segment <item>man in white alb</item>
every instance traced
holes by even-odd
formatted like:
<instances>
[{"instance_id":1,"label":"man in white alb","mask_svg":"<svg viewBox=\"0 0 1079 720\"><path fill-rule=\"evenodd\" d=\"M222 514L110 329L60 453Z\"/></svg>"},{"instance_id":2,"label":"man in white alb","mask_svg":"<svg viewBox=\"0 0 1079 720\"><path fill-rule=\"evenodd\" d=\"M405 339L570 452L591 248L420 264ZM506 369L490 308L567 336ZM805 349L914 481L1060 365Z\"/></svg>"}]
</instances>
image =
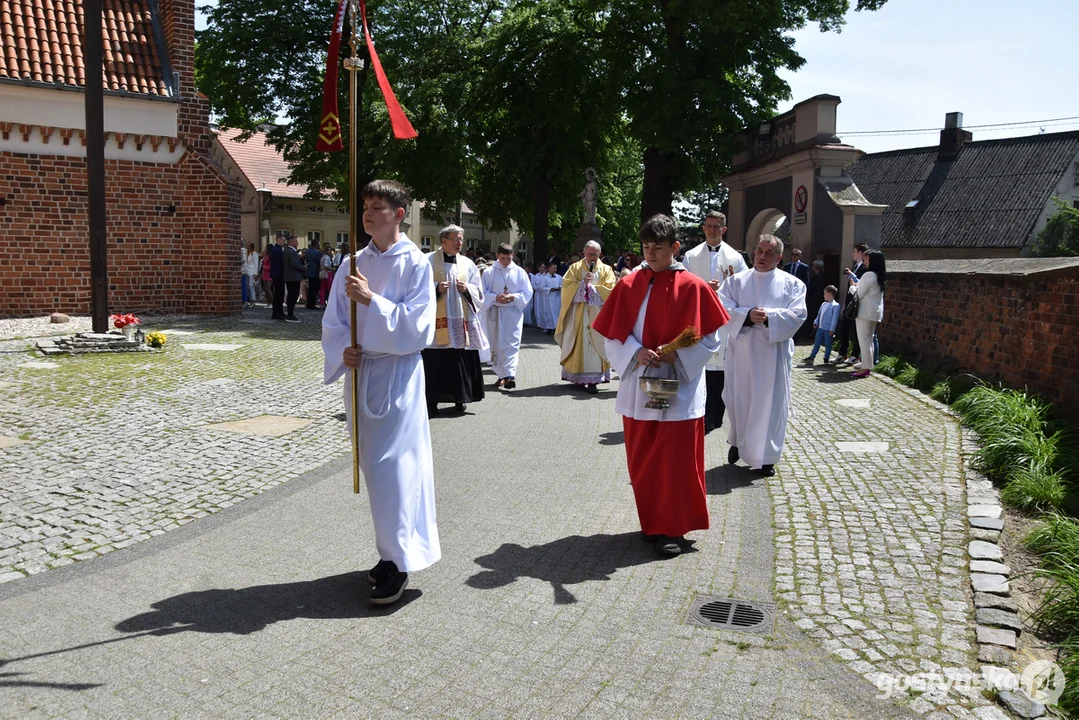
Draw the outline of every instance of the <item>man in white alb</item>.
<instances>
[{"instance_id":1,"label":"man in white alb","mask_svg":"<svg viewBox=\"0 0 1079 720\"><path fill-rule=\"evenodd\" d=\"M502 243L497 250L497 261L487 269L482 278L483 290L483 306L486 317L486 326L492 354L492 364L498 379L493 387L511 390L516 387L515 378L523 325L523 311L533 293L527 273L513 262L513 249L508 243Z\"/></svg>"}]
</instances>

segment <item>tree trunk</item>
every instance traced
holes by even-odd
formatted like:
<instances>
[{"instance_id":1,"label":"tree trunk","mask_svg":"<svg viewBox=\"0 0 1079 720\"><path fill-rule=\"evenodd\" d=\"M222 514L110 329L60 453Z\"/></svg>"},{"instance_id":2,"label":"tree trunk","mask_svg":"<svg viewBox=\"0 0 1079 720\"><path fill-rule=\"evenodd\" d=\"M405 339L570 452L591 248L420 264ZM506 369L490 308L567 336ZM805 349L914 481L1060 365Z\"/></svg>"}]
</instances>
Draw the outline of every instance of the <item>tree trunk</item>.
<instances>
[{"instance_id":1,"label":"tree trunk","mask_svg":"<svg viewBox=\"0 0 1079 720\"><path fill-rule=\"evenodd\" d=\"M643 157L644 163L644 173L642 193L641 218L642 222L656 214L664 214L671 215L673 203L673 190L669 174L670 156L654 148L649 148L644 151Z\"/></svg>"},{"instance_id":2,"label":"tree trunk","mask_svg":"<svg viewBox=\"0 0 1079 720\"><path fill-rule=\"evenodd\" d=\"M536 182L533 189L534 211L533 227L534 261L546 261L548 257L548 239L550 196L550 181L545 177L539 177Z\"/></svg>"}]
</instances>

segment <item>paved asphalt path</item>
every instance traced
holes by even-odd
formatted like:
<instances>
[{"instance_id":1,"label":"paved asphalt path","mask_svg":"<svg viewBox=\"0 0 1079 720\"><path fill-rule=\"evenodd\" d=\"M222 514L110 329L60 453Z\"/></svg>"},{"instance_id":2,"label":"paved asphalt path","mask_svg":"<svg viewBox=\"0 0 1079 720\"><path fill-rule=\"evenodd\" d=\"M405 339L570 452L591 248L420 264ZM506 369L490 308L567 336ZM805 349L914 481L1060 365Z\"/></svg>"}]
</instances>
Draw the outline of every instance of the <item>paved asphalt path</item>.
<instances>
[{"instance_id":1,"label":"paved asphalt path","mask_svg":"<svg viewBox=\"0 0 1079 720\"><path fill-rule=\"evenodd\" d=\"M349 459L345 457L233 507L120 551L0 586L0 717L677 717L834 718L909 717L910 710L877 697L877 689L793 625L782 606L773 632L765 637L685 625L686 610L698 594L773 601L772 511L766 482L744 469L725 467L724 432L709 435L706 448L712 529L691 535L694 551L663 561L639 537L612 386L590 397L558 381L557 351L548 338L527 330L516 393L490 393L463 415L447 412L432 420L442 562L413 576L403 602L386 610L368 605L366 571L376 560L366 494L352 495Z\"/></svg>"}]
</instances>

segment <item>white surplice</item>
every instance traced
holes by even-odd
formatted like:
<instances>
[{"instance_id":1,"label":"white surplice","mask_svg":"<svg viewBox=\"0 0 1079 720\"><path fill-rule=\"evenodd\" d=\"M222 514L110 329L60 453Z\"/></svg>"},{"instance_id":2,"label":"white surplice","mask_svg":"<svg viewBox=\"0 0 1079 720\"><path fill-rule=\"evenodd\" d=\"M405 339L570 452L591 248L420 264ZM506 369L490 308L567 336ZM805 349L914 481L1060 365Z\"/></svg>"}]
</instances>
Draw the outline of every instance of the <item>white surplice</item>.
<instances>
[{"instance_id":1,"label":"white surplice","mask_svg":"<svg viewBox=\"0 0 1079 720\"><path fill-rule=\"evenodd\" d=\"M537 328L542 329L546 328L547 324L546 318L547 308L547 296L543 291L545 287L545 280L546 274L541 274L531 273L529 277L533 291L532 303L534 319L534 324Z\"/></svg>"},{"instance_id":2,"label":"white surplice","mask_svg":"<svg viewBox=\"0 0 1079 720\"><path fill-rule=\"evenodd\" d=\"M435 299L431 267L417 246L403 234L384 254L372 242L355 256L357 269L365 276L374 295L369 306L357 304L357 341L363 353L359 373L359 459L369 495L379 558L393 561L402 572L425 569L441 557L436 521L433 463L421 352L434 337ZM334 279L322 323L322 344L325 355L324 382L329 385L344 375L344 401L350 433L352 421L352 373L343 365L343 351L350 346L350 302L345 293L346 278L351 274L351 259L343 262Z\"/></svg>"},{"instance_id":3,"label":"white surplice","mask_svg":"<svg viewBox=\"0 0 1079 720\"><path fill-rule=\"evenodd\" d=\"M561 313L562 300L561 302L562 275L547 275L546 282L548 300L547 307L547 324L544 329L552 330L556 330L558 319Z\"/></svg>"},{"instance_id":4,"label":"white surplice","mask_svg":"<svg viewBox=\"0 0 1079 720\"><path fill-rule=\"evenodd\" d=\"M742 255L722 240L716 251L710 251L706 242L701 243L686 253L682 263L691 273L706 281L718 280L722 286L728 278L748 269ZM720 328L721 347L708 362L706 369L712 371L723 370L728 346L728 327L724 326ZM725 305L726 311L730 312L732 308ZM722 288L718 288L718 294Z\"/></svg>"},{"instance_id":5,"label":"white surplice","mask_svg":"<svg viewBox=\"0 0 1079 720\"><path fill-rule=\"evenodd\" d=\"M484 309L487 331L492 353L492 364L498 378L515 378L523 325L523 311L533 294L528 275L521 267L511 262L507 268L496 262L483 273ZM505 293L513 294L512 302L504 304L496 303L496 296Z\"/></svg>"},{"instance_id":6,"label":"white surplice","mask_svg":"<svg viewBox=\"0 0 1079 720\"><path fill-rule=\"evenodd\" d=\"M480 272L469 258L461 254L455 256L455 262L445 262L443 250L439 249L427 255L425 259L429 262L435 275L440 269L445 275L444 280L449 283L446 295L446 315L448 335L448 343L438 344L439 337L437 331L430 347L438 348L474 349L478 351L481 362L490 362L490 346L480 319L483 311L483 290ZM461 294L456 285L458 279L466 284L466 292Z\"/></svg>"},{"instance_id":7,"label":"white surplice","mask_svg":"<svg viewBox=\"0 0 1079 720\"><path fill-rule=\"evenodd\" d=\"M780 461L791 404L791 375L794 346L793 337L807 317L805 284L793 275L777 269L765 273L751 269L732 276L721 288L720 298L730 314L728 349L726 359L726 378L723 396L730 422L729 443L737 448L742 459L753 469ZM749 310L760 307L766 310L768 325L749 323Z\"/></svg>"},{"instance_id":8,"label":"white surplice","mask_svg":"<svg viewBox=\"0 0 1079 720\"><path fill-rule=\"evenodd\" d=\"M641 347L647 306L651 291L649 287L632 330L624 342L607 338L605 342L606 354L613 368L617 370L620 376L615 409L618 414L638 420L653 421L680 421L703 417L705 411L706 389L703 371L707 362L720 346L719 330L702 337L699 344L677 351L677 360L671 365L664 365L659 368L648 368L636 365L636 356ZM648 409L644 406L650 399L639 387L639 378L646 369L649 377L676 378L680 381L679 392L668 400L671 407L667 410Z\"/></svg>"}]
</instances>

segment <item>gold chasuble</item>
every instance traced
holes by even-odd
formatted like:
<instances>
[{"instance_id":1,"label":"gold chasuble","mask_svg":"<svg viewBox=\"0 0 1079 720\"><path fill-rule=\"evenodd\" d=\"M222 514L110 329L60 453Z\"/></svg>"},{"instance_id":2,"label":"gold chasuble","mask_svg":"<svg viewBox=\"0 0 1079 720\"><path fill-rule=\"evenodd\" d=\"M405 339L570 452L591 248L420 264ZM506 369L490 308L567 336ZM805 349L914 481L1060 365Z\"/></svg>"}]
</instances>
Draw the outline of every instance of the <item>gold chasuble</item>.
<instances>
[{"instance_id":1,"label":"gold chasuble","mask_svg":"<svg viewBox=\"0 0 1079 720\"><path fill-rule=\"evenodd\" d=\"M561 297L561 311L554 336L561 348L562 379L580 385L592 385L610 381L610 366L605 353L604 338L592 330L592 324L614 287L617 279L612 267L597 260L593 271L593 281L587 284L584 279L589 272L587 260L582 260L570 266L563 278Z\"/></svg>"}]
</instances>

